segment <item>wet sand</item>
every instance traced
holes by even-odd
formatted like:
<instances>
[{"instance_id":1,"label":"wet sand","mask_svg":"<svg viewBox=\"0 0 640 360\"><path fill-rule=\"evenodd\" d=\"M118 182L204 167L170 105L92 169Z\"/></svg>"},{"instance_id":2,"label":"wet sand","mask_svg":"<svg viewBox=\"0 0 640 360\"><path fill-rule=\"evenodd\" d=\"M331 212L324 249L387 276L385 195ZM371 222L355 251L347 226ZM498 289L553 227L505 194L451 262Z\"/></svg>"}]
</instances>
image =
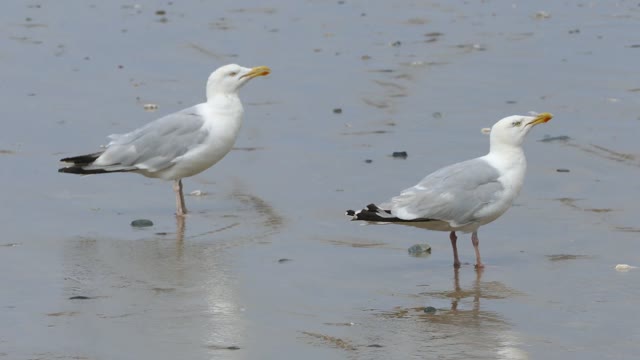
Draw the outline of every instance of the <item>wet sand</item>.
<instances>
[{"instance_id":1,"label":"wet sand","mask_svg":"<svg viewBox=\"0 0 640 360\"><path fill-rule=\"evenodd\" d=\"M616 263L640 266L638 175L640 169L637 65L640 61L637 2L622 1L611 5L577 1L543 4L464 3L362 2L346 1L269 4L253 1L156 3L151 1L63 5L10 1L2 13L3 129L0 139L3 235L0 241L0 282L5 286L0 301L0 359L270 359L285 358L326 359L629 359L640 351L636 312L640 300L639 271L615 272ZM206 195L187 197L190 214L182 225L176 222L171 184L134 175L75 177L56 173L58 158L97 149L108 134L128 131L162 115L202 101L206 77L215 67L232 61L245 66L269 65L274 73L242 89L246 118L235 150L213 168L185 181L185 191L202 190ZM475 272L469 234L458 237L462 268L454 272L448 234L394 226L362 226L345 218L343 210L388 198L441 166L486 153L489 139L479 131L503 116L548 111L556 118L532 131L525 147L529 164L525 186L511 211L479 232L486 270ZM407 249L418 242L432 245L431 256L409 257ZM151 219L154 227L134 230L129 224L134 219ZM407 151L407 159L391 158L393 151ZM157 104L157 111L145 111L144 104Z\"/></svg>"}]
</instances>

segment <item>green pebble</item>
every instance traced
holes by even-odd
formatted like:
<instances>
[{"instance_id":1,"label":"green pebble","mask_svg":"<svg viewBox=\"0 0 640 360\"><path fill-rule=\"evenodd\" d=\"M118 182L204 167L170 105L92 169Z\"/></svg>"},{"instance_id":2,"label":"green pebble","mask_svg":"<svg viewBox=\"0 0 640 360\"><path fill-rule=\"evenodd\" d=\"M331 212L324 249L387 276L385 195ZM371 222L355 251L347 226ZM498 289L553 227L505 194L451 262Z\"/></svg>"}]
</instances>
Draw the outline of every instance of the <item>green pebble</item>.
<instances>
[{"instance_id":1,"label":"green pebble","mask_svg":"<svg viewBox=\"0 0 640 360\"><path fill-rule=\"evenodd\" d=\"M411 255L416 256L422 256L431 253L431 249L430 245L426 244L417 244L412 246L408 249L408 253Z\"/></svg>"},{"instance_id":2,"label":"green pebble","mask_svg":"<svg viewBox=\"0 0 640 360\"><path fill-rule=\"evenodd\" d=\"M424 308L424 312L428 314L432 314L436 313L437 309L436 308L431 306L428 306Z\"/></svg>"},{"instance_id":3,"label":"green pebble","mask_svg":"<svg viewBox=\"0 0 640 360\"><path fill-rule=\"evenodd\" d=\"M153 226L153 222L151 220L145 219L138 219L131 222L131 224L132 227L146 227Z\"/></svg>"}]
</instances>

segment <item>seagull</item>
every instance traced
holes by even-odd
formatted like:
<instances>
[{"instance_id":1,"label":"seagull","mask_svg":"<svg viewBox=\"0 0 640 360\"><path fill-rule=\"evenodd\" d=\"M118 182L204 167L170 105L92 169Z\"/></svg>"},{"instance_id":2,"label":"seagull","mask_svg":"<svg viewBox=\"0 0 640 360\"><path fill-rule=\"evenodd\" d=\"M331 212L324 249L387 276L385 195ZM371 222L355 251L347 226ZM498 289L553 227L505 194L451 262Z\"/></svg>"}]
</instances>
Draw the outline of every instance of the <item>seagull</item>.
<instances>
[{"instance_id":1,"label":"seagull","mask_svg":"<svg viewBox=\"0 0 640 360\"><path fill-rule=\"evenodd\" d=\"M179 111L162 117L126 134L114 134L109 136L110 141L102 151L84 155L64 158L60 160L70 165L58 170L59 172L84 175L123 172L133 172L147 177L172 180L176 198L177 216L183 216L187 214L182 187L182 179L195 175L211 167L223 158L232 148L242 123L243 107L238 95L239 89L253 78L270 74L271 70L265 66L249 68L230 63L217 69L209 76L206 88L206 102Z\"/></svg>"},{"instance_id":2,"label":"seagull","mask_svg":"<svg viewBox=\"0 0 640 360\"><path fill-rule=\"evenodd\" d=\"M494 124L490 131L490 149L487 155L447 166L436 171L427 176L414 186L404 190L400 194L381 204L370 204L360 211L347 210L346 214L354 219L375 223L391 223L412 226L430 230L450 232L449 236L453 250L454 267L459 268L461 263L458 256L456 231L470 233L476 256L476 268L484 268L480 257L478 231L480 227L497 219L509 209L522 188L526 170L526 160L522 145L526 136L535 125L548 122L553 116L549 113L541 113L535 116L524 116L516 115L505 117Z\"/></svg>"}]
</instances>

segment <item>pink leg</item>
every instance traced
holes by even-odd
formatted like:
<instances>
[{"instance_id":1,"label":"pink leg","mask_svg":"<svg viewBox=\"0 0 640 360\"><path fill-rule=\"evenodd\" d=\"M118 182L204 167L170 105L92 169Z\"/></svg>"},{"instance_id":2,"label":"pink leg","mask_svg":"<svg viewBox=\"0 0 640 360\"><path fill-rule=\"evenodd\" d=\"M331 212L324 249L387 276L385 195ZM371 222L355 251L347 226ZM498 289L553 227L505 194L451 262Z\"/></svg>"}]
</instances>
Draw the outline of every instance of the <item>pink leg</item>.
<instances>
[{"instance_id":1,"label":"pink leg","mask_svg":"<svg viewBox=\"0 0 640 360\"><path fill-rule=\"evenodd\" d=\"M454 268L459 268L460 266L460 261L458 256L457 245L457 237L454 231L450 231L450 239L453 250L454 262Z\"/></svg>"},{"instance_id":2,"label":"pink leg","mask_svg":"<svg viewBox=\"0 0 640 360\"><path fill-rule=\"evenodd\" d=\"M176 205L177 209L176 214L178 216L182 216L186 215L187 211L185 204L184 197L182 189L182 186L181 179L179 179L174 181L174 183L173 188L176 194Z\"/></svg>"},{"instance_id":3,"label":"pink leg","mask_svg":"<svg viewBox=\"0 0 640 360\"><path fill-rule=\"evenodd\" d=\"M482 264L481 258L479 250L479 239L477 233L477 231L473 231L471 239L472 239L472 243L474 247L476 256L476 263L475 267L479 269L483 268L485 264Z\"/></svg>"}]
</instances>

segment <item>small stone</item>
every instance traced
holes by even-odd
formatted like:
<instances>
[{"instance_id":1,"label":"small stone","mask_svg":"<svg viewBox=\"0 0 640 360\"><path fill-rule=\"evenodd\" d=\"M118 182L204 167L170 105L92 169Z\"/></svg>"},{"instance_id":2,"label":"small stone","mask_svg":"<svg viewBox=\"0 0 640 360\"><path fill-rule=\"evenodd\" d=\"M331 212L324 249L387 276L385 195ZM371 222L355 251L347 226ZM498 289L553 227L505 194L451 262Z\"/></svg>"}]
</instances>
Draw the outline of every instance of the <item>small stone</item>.
<instances>
[{"instance_id":1,"label":"small stone","mask_svg":"<svg viewBox=\"0 0 640 360\"><path fill-rule=\"evenodd\" d=\"M371 159L367 159L366 158L365 163L369 164L373 162L373 160Z\"/></svg>"},{"instance_id":2,"label":"small stone","mask_svg":"<svg viewBox=\"0 0 640 360\"><path fill-rule=\"evenodd\" d=\"M437 309L436 308L431 306L428 306L424 308L424 312L428 314L432 314L436 313Z\"/></svg>"},{"instance_id":3,"label":"small stone","mask_svg":"<svg viewBox=\"0 0 640 360\"><path fill-rule=\"evenodd\" d=\"M392 155L393 158L398 158L405 159L409 156L408 155L406 151L399 151L397 152L393 152Z\"/></svg>"},{"instance_id":4,"label":"small stone","mask_svg":"<svg viewBox=\"0 0 640 360\"><path fill-rule=\"evenodd\" d=\"M423 256L431 253L431 246L427 244L417 244L412 246L408 249L408 253L413 256Z\"/></svg>"},{"instance_id":5,"label":"small stone","mask_svg":"<svg viewBox=\"0 0 640 360\"><path fill-rule=\"evenodd\" d=\"M86 296L73 296L68 298L70 299L68 300L88 300L93 298Z\"/></svg>"},{"instance_id":6,"label":"small stone","mask_svg":"<svg viewBox=\"0 0 640 360\"><path fill-rule=\"evenodd\" d=\"M164 10L158 10L154 13L157 15L162 16L166 15L166 11Z\"/></svg>"},{"instance_id":7,"label":"small stone","mask_svg":"<svg viewBox=\"0 0 640 360\"><path fill-rule=\"evenodd\" d=\"M361 60L366 61L371 59L371 56L367 55L362 55L361 58Z\"/></svg>"},{"instance_id":8,"label":"small stone","mask_svg":"<svg viewBox=\"0 0 640 360\"><path fill-rule=\"evenodd\" d=\"M571 171L569 169L559 168L560 169L556 169L557 172L562 173L567 173Z\"/></svg>"},{"instance_id":9,"label":"small stone","mask_svg":"<svg viewBox=\"0 0 640 360\"><path fill-rule=\"evenodd\" d=\"M391 42L391 46L396 47L398 47L402 45L402 42L400 41L396 41L392 43Z\"/></svg>"},{"instance_id":10,"label":"small stone","mask_svg":"<svg viewBox=\"0 0 640 360\"><path fill-rule=\"evenodd\" d=\"M517 104L517 101L513 100L507 100L506 103L509 104Z\"/></svg>"},{"instance_id":11,"label":"small stone","mask_svg":"<svg viewBox=\"0 0 640 360\"><path fill-rule=\"evenodd\" d=\"M333 111L334 114L340 114L342 113L342 109L340 108L334 108Z\"/></svg>"},{"instance_id":12,"label":"small stone","mask_svg":"<svg viewBox=\"0 0 640 360\"><path fill-rule=\"evenodd\" d=\"M626 264L619 264L615 266L615 270L621 272L626 272L637 267Z\"/></svg>"},{"instance_id":13,"label":"small stone","mask_svg":"<svg viewBox=\"0 0 640 360\"><path fill-rule=\"evenodd\" d=\"M292 259L284 258L282 258L278 260L278 263L284 263L292 261Z\"/></svg>"},{"instance_id":14,"label":"small stone","mask_svg":"<svg viewBox=\"0 0 640 360\"><path fill-rule=\"evenodd\" d=\"M148 227L153 226L153 222L151 220L145 219L138 219L131 222L131 224L132 227Z\"/></svg>"},{"instance_id":15,"label":"small stone","mask_svg":"<svg viewBox=\"0 0 640 360\"><path fill-rule=\"evenodd\" d=\"M442 118L442 113L440 112L435 112L433 113L432 114L433 118L438 119Z\"/></svg>"},{"instance_id":16,"label":"small stone","mask_svg":"<svg viewBox=\"0 0 640 360\"><path fill-rule=\"evenodd\" d=\"M535 19L547 19L551 17L550 13L549 13L545 11L539 11L535 13L534 16Z\"/></svg>"},{"instance_id":17,"label":"small stone","mask_svg":"<svg viewBox=\"0 0 640 360\"><path fill-rule=\"evenodd\" d=\"M143 107L144 110L147 111L156 111L158 109L158 105L156 104L144 104Z\"/></svg>"}]
</instances>

